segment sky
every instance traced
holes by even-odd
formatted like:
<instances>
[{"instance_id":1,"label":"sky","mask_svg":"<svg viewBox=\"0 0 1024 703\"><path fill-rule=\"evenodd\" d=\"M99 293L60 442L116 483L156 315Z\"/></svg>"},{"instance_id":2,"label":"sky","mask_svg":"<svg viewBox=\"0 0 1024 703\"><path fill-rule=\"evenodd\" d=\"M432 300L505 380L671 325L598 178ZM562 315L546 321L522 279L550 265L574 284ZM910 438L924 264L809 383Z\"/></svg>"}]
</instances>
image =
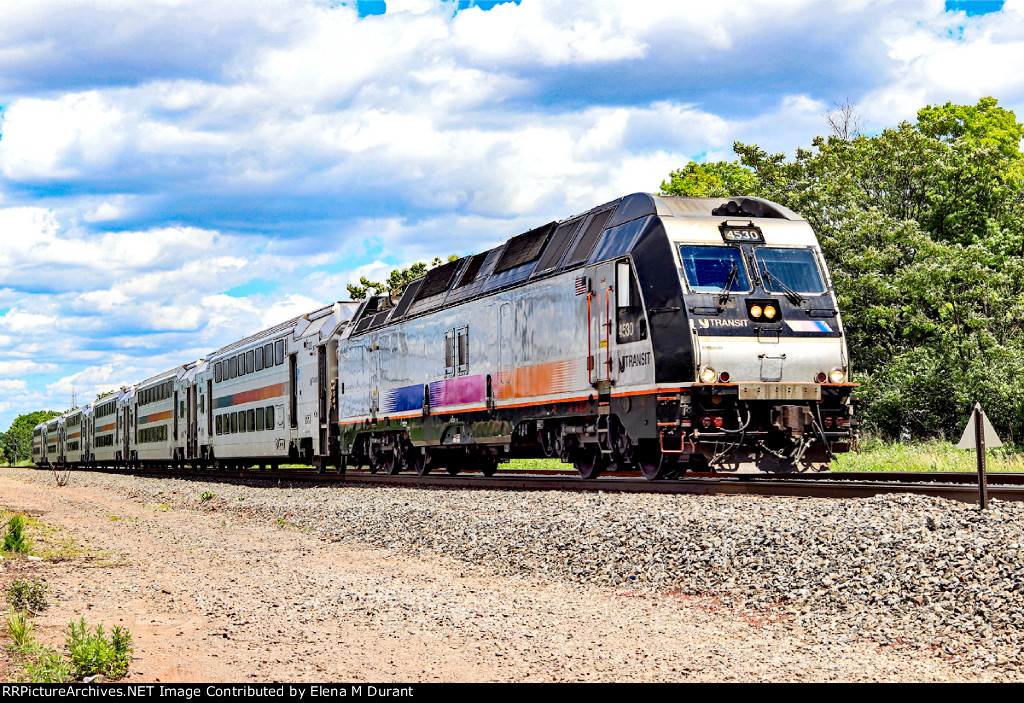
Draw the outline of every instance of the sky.
<instances>
[{"instance_id":1,"label":"sky","mask_svg":"<svg viewBox=\"0 0 1024 703\"><path fill-rule=\"evenodd\" d=\"M989 94L1024 118L1024 0L957 2L938 0L752 0L724 3L623 0L489 2L286 0L149 0L5 0L0 6L0 430L22 413L86 403L100 393L194 360L231 341L347 296L346 284L421 260L480 252L518 233L636 191L656 192L671 170L695 161L732 160L735 140L790 154L829 129L823 115L846 100L855 104L869 134L910 119L927 104L972 103Z\"/></svg>"}]
</instances>

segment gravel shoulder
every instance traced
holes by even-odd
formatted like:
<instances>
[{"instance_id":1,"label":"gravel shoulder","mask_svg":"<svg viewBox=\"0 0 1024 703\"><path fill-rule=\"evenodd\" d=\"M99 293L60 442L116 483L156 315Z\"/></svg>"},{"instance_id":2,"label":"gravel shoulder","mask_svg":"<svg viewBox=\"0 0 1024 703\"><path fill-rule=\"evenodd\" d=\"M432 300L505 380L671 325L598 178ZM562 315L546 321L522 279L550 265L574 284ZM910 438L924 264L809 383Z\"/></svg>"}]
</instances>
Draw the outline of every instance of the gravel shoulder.
<instances>
[{"instance_id":1,"label":"gravel shoulder","mask_svg":"<svg viewBox=\"0 0 1024 703\"><path fill-rule=\"evenodd\" d=\"M846 501L749 497L655 496L367 487L249 485L80 473L59 489L46 471L4 470L0 472L0 507L32 514L67 531L83 546L82 554L63 561L32 562L9 557L0 562L0 587L25 574L46 577L53 606L36 619L39 638L59 649L70 618L128 626L136 644L130 682L261 681L967 681L1020 680L1022 567L1018 548L1024 541L1024 509L1000 503L985 516L968 506L912 496Z\"/></svg>"}]
</instances>

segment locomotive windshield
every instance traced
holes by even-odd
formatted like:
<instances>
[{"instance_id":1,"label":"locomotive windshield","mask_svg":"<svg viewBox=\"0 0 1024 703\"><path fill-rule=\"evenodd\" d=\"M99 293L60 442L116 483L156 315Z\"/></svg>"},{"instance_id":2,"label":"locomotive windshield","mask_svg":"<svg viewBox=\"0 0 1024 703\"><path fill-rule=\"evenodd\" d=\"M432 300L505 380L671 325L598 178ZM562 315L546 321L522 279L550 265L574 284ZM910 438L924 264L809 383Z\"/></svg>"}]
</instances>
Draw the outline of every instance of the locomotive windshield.
<instances>
[{"instance_id":1,"label":"locomotive windshield","mask_svg":"<svg viewBox=\"0 0 1024 703\"><path fill-rule=\"evenodd\" d=\"M720 293L729 285L731 291L750 291L750 284L740 250L730 246L699 246L682 245L679 247L683 269L691 291L703 293Z\"/></svg>"},{"instance_id":2,"label":"locomotive windshield","mask_svg":"<svg viewBox=\"0 0 1024 703\"><path fill-rule=\"evenodd\" d=\"M771 293L783 293L787 290L810 294L823 293L825 288L811 249L756 248L755 254L759 271L768 275L763 276L766 287Z\"/></svg>"}]
</instances>

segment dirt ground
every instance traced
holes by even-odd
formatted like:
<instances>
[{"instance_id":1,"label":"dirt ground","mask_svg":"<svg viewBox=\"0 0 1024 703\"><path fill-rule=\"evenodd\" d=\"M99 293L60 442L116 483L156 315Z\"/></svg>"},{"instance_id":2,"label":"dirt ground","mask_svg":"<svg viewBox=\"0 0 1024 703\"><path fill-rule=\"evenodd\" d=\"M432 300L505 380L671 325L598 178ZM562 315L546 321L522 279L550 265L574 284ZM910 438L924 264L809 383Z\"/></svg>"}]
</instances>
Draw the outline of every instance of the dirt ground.
<instances>
[{"instance_id":1,"label":"dirt ground","mask_svg":"<svg viewBox=\"0 0 1024 703\"><path fill-rule=\"evenodd\" d=\"M498 576L441 559L425 560L365 546L325 542L300 531L264 522L227 518L216 513L168 509L88 487L43 485L0 471L0 507L29 514L70 534L82 548L71 559L34 561L9 556L0 563L0 588L19 576L46 577L51 607L37 618L37 637L60 651L69 619L85 616L90 624L124 625L133 633L134 657L128 682L219 682L648 681L953 681L973 679L950 663L921 652L861 644L811 645L799 632L716 607L713 601ZM6 649L0 655L0 674L8 681L17 671Z\"/></svg>"}]
</instances>

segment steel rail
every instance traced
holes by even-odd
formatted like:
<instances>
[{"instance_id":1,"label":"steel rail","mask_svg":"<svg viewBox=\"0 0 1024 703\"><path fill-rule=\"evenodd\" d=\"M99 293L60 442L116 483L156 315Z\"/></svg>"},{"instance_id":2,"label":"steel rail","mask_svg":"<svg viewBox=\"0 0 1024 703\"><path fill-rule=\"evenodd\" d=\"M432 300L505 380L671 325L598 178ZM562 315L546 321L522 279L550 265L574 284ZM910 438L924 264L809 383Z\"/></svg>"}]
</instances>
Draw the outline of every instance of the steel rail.
<instances>
[{"instance_id":1,"label":"steel rail","mask_svg":"<svg viewBox=\"0 0 1024 703\"><path fill-rule=\"evenodd\" d=\"M290 484L330 484L501 490L542 490L711 495L749 495L803 497L858 498L901 493L933 496L975 504L980 500L976 474L965 472L830 472L795 474L689 474L674 480L653 481L631 476L606 476L593 480L584 480L569 473L509 472L486 478L476 471L468 470L454 476L443 473L420 476L409 474L390 475L354 469L342 474L301 469L255 470L222 469L218 470L143 468L131 471L97 468L92 470L107 473L194 479L220 479L286 482ZM989 475L988 493L995 500L1024 501L1024 473L996 473Z\"/></svg>"}]
</instances>

